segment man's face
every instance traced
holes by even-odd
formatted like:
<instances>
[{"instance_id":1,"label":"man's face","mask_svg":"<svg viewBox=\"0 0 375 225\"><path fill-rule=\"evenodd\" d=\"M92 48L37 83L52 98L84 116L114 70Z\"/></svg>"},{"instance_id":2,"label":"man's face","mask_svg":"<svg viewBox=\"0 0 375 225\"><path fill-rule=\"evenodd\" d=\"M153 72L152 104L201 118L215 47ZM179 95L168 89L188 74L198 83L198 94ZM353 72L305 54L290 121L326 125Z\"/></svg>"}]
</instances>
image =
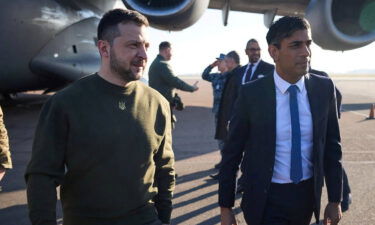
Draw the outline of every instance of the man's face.
<instances>
[{"instance_id":1,"label":"man's face","mask_svg":"<svg viewBox=\"0 0 375 225\"><path fill-rule=\"evenodd\" d=\"M226 65L228 71L230 71L235 68L236 65L234 59L229 57L225 57L224 61Z\"/></svg>"},{"instance_id":2,"label":"man's face","mask_svg":"<svg viewBox=\"0 0 375 225\"><path fill-rule=\"evenodd\" d=\"M144 71L147 61L147 51L149 44L146 32L146 26L139 26L133 23L127 23L125 24L120 24L118 25L121 35L115 38L110 49L109 59L110 65L110 70L115 74L119 76L123 81L127 82L137 80L141 77Z\"/></svg>"},{"instance_id":3,"label":"man's face","mask_svg":"<svg viewBox=\"0 0 375 225\"><path fill-rule=\"evenodd\" d=\"M260 58L260 52L261 50L258 43L256 42L250 42L246 47L245 52L249 59L249 62L252 63L257 63Z\"/></svg>"},{"instance_id":4,"label":"man's face","mask_svg":"<svg viewBox=\"0 0 375 225\"><path fill-rule=\"evenodd\" d=\"M227 67L225 61L226 60L219 60L218 69L221 73L223 73L227 71Z\"/></svg>"},{"instance_id":5,"label":"man's face","mask_svg":"<svg viewBox=\"0 0 375 225\"><path fill-rule=\"evenodd\" d=\"M269 47L270 56L271 55L275 62L277 71L285 80L295 82L308 72L311 53L310 46L312 41L311 36L310 30L299 30L294 32L291 36L282 40L280 44L280 48L275 47L277 46L271 45Z\"/></svg>"},{"instance_id":6,"label":"man's face","mask_svg":"<svg viewBox=\"0 0 375 225\"><path fill-rule=\"evenodd\" d=\"M161 51L163 51L162 54L165 60L167 61L171 60L172 54L172 49L170 48L166 48Z\"/></svg>"}]
</instances>

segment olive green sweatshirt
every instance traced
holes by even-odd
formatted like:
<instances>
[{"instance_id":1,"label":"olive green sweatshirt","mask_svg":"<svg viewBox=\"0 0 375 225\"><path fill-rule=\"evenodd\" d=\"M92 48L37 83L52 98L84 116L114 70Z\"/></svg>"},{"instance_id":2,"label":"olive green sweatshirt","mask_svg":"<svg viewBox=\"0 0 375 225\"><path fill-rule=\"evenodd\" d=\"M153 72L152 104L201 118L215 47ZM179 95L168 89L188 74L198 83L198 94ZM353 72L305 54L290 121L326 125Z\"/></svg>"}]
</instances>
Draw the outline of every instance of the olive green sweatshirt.
<instances>
[{"instance_id":1,"label":"olive green sweatshirt","mask_svg":"<svg viewBox=\"0 0 375 225\"><path fill-rule=\"evenodd\" d=\"M148 76L149 74L149 85L160 93L170 102L172 102L175 93L175 89L191 92L195 91L195 87L185 82L176 76L174 74L168 62L159 54L155 59L150 66Z\"/></svg>"},{"instance_id":2,"label":"olive green sweatshirt","mask_svg":"<svg viewBox=\"0 0 375 225\"><path fill-rule=\"evenodd\" d=\"M9 141L6 128L5 127L3 119L3 113L1 107L0 108L0 167L7 169L11 169L12 167L12 161L10 156L11 156L9 149Z\"/></svg>"},{"instance_id":3,"label":"olive green sweatshirt","mask_svg":"<svg viewBox=\"0 0 375 225\"><path fill-rule=\"evenodd\" d=\"M56 186L61 185L60 194L65 219L68 215L95 218L124 218L124 224L138 225L152 221L157 215L163 223L169 223L172 207L171 200L175 182L174 175L174 157L172 149L170 114L169 104L160 94L138 81L131 82L125 87L116 86L104 80L99 75L95 74L78 81L51 97L43 107L35 135L31 159L25 175L27 183L27 194L31 221L35 225L48 225L56 224L55 206L56 202Z\"/></svg>"}]
</instances>

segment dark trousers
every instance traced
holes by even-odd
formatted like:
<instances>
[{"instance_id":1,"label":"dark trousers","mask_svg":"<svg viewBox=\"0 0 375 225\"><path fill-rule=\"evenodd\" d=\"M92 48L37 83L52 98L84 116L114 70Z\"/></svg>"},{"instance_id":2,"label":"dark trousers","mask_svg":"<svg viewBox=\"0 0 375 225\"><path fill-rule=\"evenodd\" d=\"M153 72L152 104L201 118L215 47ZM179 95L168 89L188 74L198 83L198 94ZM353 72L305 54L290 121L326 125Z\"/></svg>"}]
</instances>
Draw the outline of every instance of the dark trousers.
<instances>
[{"instance_id":1,"label":"dark trousers","mask_svg":"<svg viewBox=\"0 0 375 225\"><path fill-rule=\"evenodd\" d=\"M262 220L261 225L309 225L310 223L314 208L314 187L313 178L303 181L298 184L281 184L271 183L267 201Z\"/></svg>"},{"instance_id":2,"label":"dark trousers","mask_svg":"<svg viewBox=\"0 0 375 225\"><path fill-rule=\"evenodd\" d=\"M351 189L349 183L347 175L344 168L343 169L343 199L341 205L341 209L342 207L343 212L348 210L349 209L350 199L349 194L351 193ZM237 186L238 185L243 187L245 181L242 175L241 175L237 182Z\"/></svg>"}]
</instances>

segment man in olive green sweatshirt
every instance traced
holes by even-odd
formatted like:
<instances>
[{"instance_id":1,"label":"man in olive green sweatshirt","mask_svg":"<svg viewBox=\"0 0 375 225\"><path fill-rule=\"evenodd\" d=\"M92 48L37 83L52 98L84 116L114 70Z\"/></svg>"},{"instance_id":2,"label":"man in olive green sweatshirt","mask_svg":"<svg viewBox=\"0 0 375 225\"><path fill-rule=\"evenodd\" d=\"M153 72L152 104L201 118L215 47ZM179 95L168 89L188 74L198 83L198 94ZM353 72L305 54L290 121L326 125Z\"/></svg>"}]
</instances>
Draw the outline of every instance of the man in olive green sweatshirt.
<instances>
[{"instance_id":1,"label":"man in olive green sweatshirt","mask_svg":"<svg viewBox=\"0 0 375 225\"><path fill-rule=\"evenodd\" d=\"M0 108L0 182L4 176L7 169L11 169L12 167L11 155L9 149L9 141L6 128L5 127L3 119L3 113L1 107Z\"/></svg>"},{"instance_id":2,"label":"man in olive green sweatshirt","mask_svg":"<svg viewBox=\"0 0 375 225\"><path fill-rule=\"evenodd\" d=\"M116 9L105 14L99 23L98 32L98 47L101 57L101 66L98 73L83 78L51 97L43 107L35 135L31 160L26 170L27 192L30 219L33 225L56 225L56 187L60 185L60 195L62 204L64 225L151 225L169 224L172 208L172 193L175 184L174 157L172 149L170 113L168 102L156 91L139 82L147 61L147 49L149 45L147 35L148 20L136 11Z\"/></svg>"},{"instance_id":3,"label":"man in olive green sweatshirt","mask_svg":"<svg viewBox=\"0 0 375 225\"><path fill-rule=\"evenodd\" d=\"M172 55L172 48L170 43L166 41L159 43L159 53L155 59L150 66L149 71L149 85L163 95L169 102L171 104L172 122L175 122L175 118L174 118L172 109L175 103L173 103L175 94L175 88L183 91L194 92L198 90L198 86L196 84L190 85L179 78L175 75L169 63L171 59Z\"/></svg>"}]
</instances>

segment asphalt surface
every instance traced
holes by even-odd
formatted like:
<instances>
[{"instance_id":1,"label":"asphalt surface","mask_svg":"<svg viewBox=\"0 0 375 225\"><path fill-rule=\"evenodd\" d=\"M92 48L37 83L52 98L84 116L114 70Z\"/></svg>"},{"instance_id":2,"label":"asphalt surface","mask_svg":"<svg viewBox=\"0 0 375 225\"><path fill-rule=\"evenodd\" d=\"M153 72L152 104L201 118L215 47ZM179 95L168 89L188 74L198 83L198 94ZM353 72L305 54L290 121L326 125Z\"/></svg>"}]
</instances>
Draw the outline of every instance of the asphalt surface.
<instances>
[{"instance_id":1,"label":"asphalt surface","mask_svg":"<svg viewBox=\"0 0 375 225\"><path fill-rule=\"evenodd\" d=\"M174 207L172 224L201 225L211 225L220 223L219 210L217 203L217 182L208 176L217 172L212 166L219 161L220 155L217 149L217 142L213 139L214 131L214 119L211 111L212 97L212 91L209 83L201 80L199 83L200 91L193 93L179 92L186 106L184 111L175 113L178 119L173 135L173 143L176 159L176 170L178 174L177 184L173 201ZM375 102L375 80L371 79L353 80L335 80L343 95L343 111L340 123L342 137L343 155L344 166L348 174L353 196L353 201L348 212L346 212L340 224L347 225L375 225L375 120L367 120L370 105ZM31 154L32 142L40 108L48 97L30 93L21 94L12 102L1 102L5 116L5 122L9 133L14 169L9 171L1 182L2 190L0 194L0 225L24 225L29 224L27 213L27 203L23 175ZM241 196L239 194L236 204L236 210L238 224L243 225L245 224L239 205ZM58 204L58 224L62 224L61 217L61 208ZM325 193L322 200L323 207L327 202ZM194 83L196 79L188 79L188 83Z\"/></svg>"}]
</instances>

